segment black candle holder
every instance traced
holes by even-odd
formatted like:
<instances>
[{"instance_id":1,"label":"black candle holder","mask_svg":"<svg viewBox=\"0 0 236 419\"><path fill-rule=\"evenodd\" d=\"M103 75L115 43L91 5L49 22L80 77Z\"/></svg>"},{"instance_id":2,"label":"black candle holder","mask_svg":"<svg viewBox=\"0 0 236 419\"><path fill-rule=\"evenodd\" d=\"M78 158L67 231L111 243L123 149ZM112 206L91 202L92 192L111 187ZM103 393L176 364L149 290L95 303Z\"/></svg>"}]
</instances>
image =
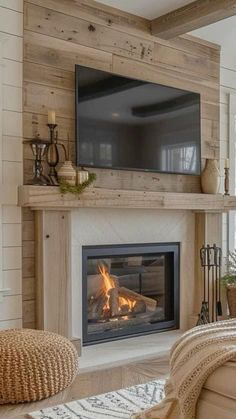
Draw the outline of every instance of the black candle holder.
<instances>
[{"instance_id":1,"label":"black candle holder","mask_svg":"<svg viewBox=\"0 0 236 419\"><path fill-rule=\"evenodd\" d=\"M225 174L224 183L224 195L230 195L229 190L229 168L225 168L224 170Z\"/></svg>"},{"instance_id":2,"label":"black candle holder","mask_svg":"<svg viewBox=\"0 0 236 419\"><path fill-rule=\"evenodd\" d=\"M58 142L58 131L55 131L57 127L57 124L47 124L48 127L50 132L50 141L48 146L47 149L46 157L49 168L49 170L48 177L51 185L55 186L59 185L57 172L56 168L59 162L59 147L63 147L62 148L65 154L65 159L67 159L67 155L66 150L64 144Z\"/></svg>"},{"instance_id":3,"label":"black candle holder","mask_svg":"<svg viewBox=\"0 0 236 419\"><path fill-rule=\"evenodd\" d=\"M59 153L58 149L57 140L58 135L55 131L57 124L47 124L48 127L50 131L50 140L49 144L47 148L46 159L49 167L49 171L48 175L50 182L51 185L58 185L58 180L56 168L59 162Z\"/></svg>"},{"instance_id":4,"label":"black candle holder","mask_svg":"<svg viewBox=\"0 0 236 419\"><path fill-rule=\"evenodd\" d=\"M37 137L33 139L28 141L24 141L24 144L29 144L31 147L32 152L35 158L34 165L34 177L27 183L30 185L34 185L43 186L48 185L49 181L49 179L43 174L43 170L42 161L44 156L45 156L47 148L49 144L49 141L43 140Z\"/></svg>"}]
</instances>

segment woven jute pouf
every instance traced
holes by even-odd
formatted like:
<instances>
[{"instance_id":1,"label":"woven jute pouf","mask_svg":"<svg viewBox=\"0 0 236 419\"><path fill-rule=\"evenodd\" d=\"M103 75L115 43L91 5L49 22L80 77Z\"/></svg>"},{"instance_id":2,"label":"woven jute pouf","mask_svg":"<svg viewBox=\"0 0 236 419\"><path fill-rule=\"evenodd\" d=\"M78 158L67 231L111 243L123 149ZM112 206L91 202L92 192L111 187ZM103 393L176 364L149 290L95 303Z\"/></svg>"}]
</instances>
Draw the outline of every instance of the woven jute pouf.
<instances>
[{"instance_id":1,"label":"woven jute pouf","mask_svg":"<svg viewBox=\"0 0 236 419\"><path fill-rule=\"evenodd\" d=\"M54 333L42 331L26 329L12 329L8 330L0 331L0 404L27 402L41 400L57 393L64 389L72 383L78 371L78 355L76 349L68 339Z\"/></svg>"}]
</instances>

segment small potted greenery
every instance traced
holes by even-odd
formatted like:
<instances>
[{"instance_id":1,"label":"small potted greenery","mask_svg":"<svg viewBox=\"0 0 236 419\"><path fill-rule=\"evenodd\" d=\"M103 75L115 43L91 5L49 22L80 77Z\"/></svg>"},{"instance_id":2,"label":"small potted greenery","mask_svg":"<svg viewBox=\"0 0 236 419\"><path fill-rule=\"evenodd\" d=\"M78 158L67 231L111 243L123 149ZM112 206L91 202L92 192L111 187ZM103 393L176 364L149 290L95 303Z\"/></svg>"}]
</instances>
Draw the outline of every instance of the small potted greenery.
<instances>
[{"instance_id":1,"label":"small potted greenery","mask_svg":"<svg viewBox=\"0 0 236 419\"><path fill-rule=\"evenodd\" d=\"M221 278L222 283L225 285L227 294L227 298L229 309L230 317L235 318L236 318L236 250L229 252L227 257L226 260L226 271L225 275Z\"/></svg>"}]
</instances>

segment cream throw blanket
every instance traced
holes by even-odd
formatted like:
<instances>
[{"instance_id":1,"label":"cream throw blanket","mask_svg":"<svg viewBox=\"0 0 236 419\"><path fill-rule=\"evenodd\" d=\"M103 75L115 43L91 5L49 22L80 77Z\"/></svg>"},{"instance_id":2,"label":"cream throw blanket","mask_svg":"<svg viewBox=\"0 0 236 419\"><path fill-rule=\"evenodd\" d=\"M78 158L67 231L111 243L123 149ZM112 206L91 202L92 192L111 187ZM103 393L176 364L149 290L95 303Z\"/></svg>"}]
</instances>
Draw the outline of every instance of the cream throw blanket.
<instances>
[{"instance_id":1,"label":"cream throw blanket","mask_svg":"<svg viewBox=\"0 0 236 419\"><path fill-rule=\"evenodd\" d=\"M194 419L195 415L196 405L202 388L205 382L212 372L229 360L236 357L236 319L234 320L222 321L201 326L195 327L184 334L175 344L171 349L170 358L170 377L165 386L165 399L156 406L142 413L132 415L132 419Z\"/></svg>"}]
</instances>

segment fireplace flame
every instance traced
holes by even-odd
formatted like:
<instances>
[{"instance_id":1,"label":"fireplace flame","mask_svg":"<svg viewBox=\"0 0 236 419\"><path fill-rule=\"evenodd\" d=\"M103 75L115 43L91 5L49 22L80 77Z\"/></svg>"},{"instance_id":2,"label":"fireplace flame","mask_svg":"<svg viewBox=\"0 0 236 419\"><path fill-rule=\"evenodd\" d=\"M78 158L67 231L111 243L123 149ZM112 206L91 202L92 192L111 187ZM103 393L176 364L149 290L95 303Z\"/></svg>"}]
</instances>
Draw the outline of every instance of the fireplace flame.
<instances>
[{"instance_id":1,"label":"fireplace flame","mask_svg":"<svg viewBox=\"0 0 236 419\"><path fill-rule=\"evenodd\" d=\"M135 306L136 305L136 301L132 300L128 298L123 297L119 297L119 309L120 311L122 306L127 306L129 307L129 311L133 311L132 310Z\"/></svg>"},{"instance_id":2,"label":"fireplace flame","mask_svg":"<svg viewBox=\"0 0 236 419\"><path fill-rule=\"evenodd\" d=\"M103 279L104 289L106 293L107 296L109 292L112 288L115 288L115 283L111 276L110 277L109 273L106 268L104 264L100 264L98 265L99 271Z\"/></svg>"},{"instance_id":3,"label":"fireplace flame","mask_svg":"<svg viewBox=\"0 0 236 419\"><path fill-rule=\"evenodd\" d=\"M115 281L110 275L108 271L106 266L104 264L100 264L99 263L98 268L103 280L103 286L105 294L108 298L108 299L107 303L103 306L103 311L106 312L109 310L110 306L110 298L111 300L110 292L112 289L116 289L118 286ZM136 304L135 300L128 297L120 296L119 295L117 299L118 305L118 309L119 313L122 313L122 308L126 308L125 312L127 313L132 311Z\"/></svg>"}]
</instances>

